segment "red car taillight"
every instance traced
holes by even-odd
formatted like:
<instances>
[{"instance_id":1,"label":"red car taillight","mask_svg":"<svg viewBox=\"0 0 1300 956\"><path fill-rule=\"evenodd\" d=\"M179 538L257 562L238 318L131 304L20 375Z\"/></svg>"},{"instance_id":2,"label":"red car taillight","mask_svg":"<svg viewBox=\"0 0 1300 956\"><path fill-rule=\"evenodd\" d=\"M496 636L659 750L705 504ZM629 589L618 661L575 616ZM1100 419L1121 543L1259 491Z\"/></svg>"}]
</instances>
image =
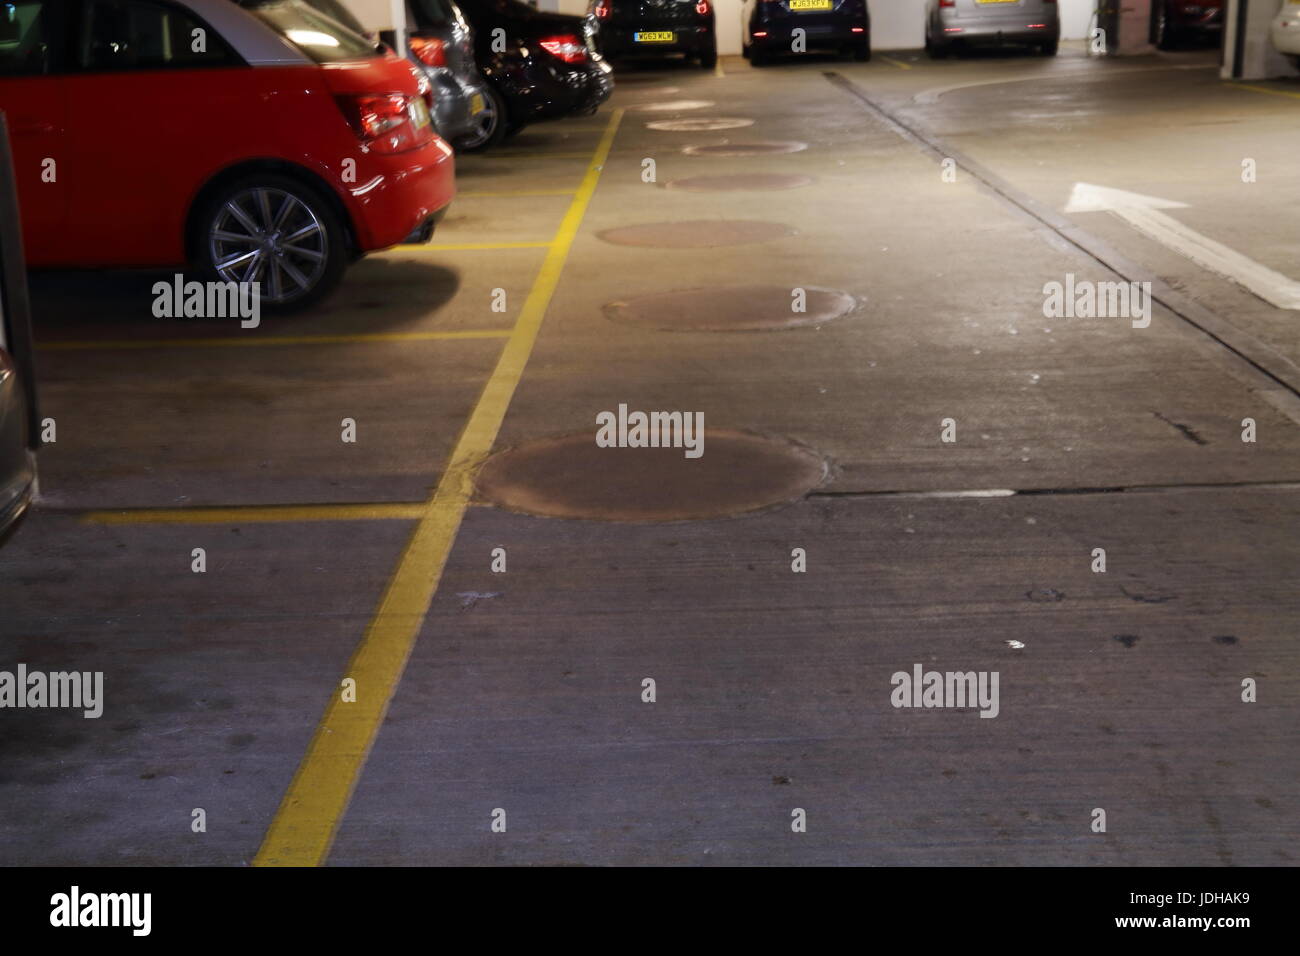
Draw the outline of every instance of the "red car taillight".
<instances>
[{"instance_id":1,"label":"red car taillight","mask_svg":"<svg viewBox=\"0 0 1300 956\"><path fill-rule=\"evenodd\" d=\"M587 60L587 50L580 38L574 35L560 35L539 40L539 45L548 52L567 63L578 63Z\"/></svg>"},{"instance_id":2,"label":"red car taillight","mask_svg":"<svg viewBox=\"0 0 1300 956\"><path fill-rule=\"evenodd\" d=\"M599 0L595 6L594 11L595 16L599 19L608 19L612 13L612 5L611 0Z\"/></svg>"},{"instance_id":3,"label":"red car taillight","mask_svg":"<svg viewBox=\"0 0 1300 956\"><path fill-rule=\"evenodd\" d=\"M411 96L399 93L339 96L336 99L346 119L366 147L382 153L397 153L422 145L430 140L433 134L428 105L423 95Z\"/></svg>"},{"instance_id":4,"label":"red car taillight","mask_svg":"<svg viewBox=\"0 0 1300 956\"><path fill-rule=\"evenodd\" d=\"M950 8L956 6L956 0L939 0L939 7L945 7Z\"/></svg>"},{"instance_id":5,"label":"red car taillight","mask_svg":"<svg viewBox=\"0 0 1300 956\"><path fill-rule=\"evenodd\" d=\"M696 13L702 16L708 15L712 9L708 0L698 0L695 5L695 9Z\"/></svg>"},{"instance_id":6,"label":"red car taillight","mask_svg":"<svg viewBox=\"0 0 1300 956\"><path fill-rule=\"evenodd\" d=\"M419 61L428 66L446 66L445 46L442 39L428 37L411 37L409 41L411 50Z\"/></svg>"}]
</instances>

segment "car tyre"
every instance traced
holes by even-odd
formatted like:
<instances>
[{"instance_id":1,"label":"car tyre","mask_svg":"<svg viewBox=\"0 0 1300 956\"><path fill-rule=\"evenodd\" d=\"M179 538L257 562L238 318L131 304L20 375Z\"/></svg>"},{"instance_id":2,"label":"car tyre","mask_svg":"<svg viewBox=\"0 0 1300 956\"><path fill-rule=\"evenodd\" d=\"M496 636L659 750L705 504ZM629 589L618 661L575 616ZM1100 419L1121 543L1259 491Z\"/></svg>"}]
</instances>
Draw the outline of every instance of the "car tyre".
<instances>
[{"instance_id":1,"label":"car tyre","mask_svg":"<svg viewBox=\"0 0 1300 956\"><path fill-rule=\"evenodd\" d=\"M246 177L225 185L206 200L196 216L193 247L197 268L209 281L259 282L260 306L263 311L285 313L301 310L322 300L338 286L351 259L345 218L322 189L290 176L266 173ZM246 265L238 258L252 254Z\"/></svg>"},{"instance_id":2,"label":"car tyre","mask_svg":"<svg viewBox=\"0 0 1300 956\"><path fill-rule=\"evenodd\" d=\"M458 139L455 144L457 150L465 152L481 152L498 146L509 134L510 124L505 103L498 93L489 86L484 86L484 95L488 105L488 117L473 134Z\"/></svg>"},{"instance_id":3,"label":"car tyre","mask_svg":"<svg viewBox=\"0 0 1300 956\"><path fill-rule=\"evenodd\" d=\"M943 59L947 58L949 52L945 46L933 43L927 34L925 41L925 49L930 58L935 59Z\"/></svg>"},{"instance_id":4,"label":"car tyre","mask_svg":"<svg viewBox=\"0 0 1300 956\"><path fill-rule=\"evenodd\" d=\"M711 70L715 68L718 62L718 53L715 45L705 51L701 52L698 58L699 65L706 70Z\"/></svg>"},{"instance_id":5,"label":"car tyre","mask_svg":"<svg viewBox=\"0 0 1300 956\"><path fill-rule=\"evenodd\" d=\"M1041 44L1039 48L1041 55L1051 57L1058 55L1059 40L1055 40Z\"/></svg>"},{"instance_id":6,"label":"car tyre","mask_svg":"<svg viewBox=\"0 0 1300 956\"><path fill-rule=\"evenodd\" d=\"M868 62L871 58L870 40L866 39L855 46L852 52L853 59L858 62Z\"/></svg>"}]
</instances>

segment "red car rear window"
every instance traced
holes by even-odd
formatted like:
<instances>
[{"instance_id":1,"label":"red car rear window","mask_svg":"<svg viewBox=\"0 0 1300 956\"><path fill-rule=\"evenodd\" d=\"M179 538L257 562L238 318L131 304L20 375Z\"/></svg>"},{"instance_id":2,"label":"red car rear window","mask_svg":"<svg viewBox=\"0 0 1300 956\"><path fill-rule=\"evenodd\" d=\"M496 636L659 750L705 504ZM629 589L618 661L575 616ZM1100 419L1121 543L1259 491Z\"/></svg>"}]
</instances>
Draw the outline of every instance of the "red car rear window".
<instances>
[{"instance_id":1,"label":"red car rear window","mask_svg":"<svg viewBox=\"0 0 1300 956\"><path fill-rule=\"evenodd\" d=\"M240 5L269 25L310 58L319 63L324 63L376 56L376 49L370 41L324 13L299 0L243 0Z\"/></svg>"}]
</instances>

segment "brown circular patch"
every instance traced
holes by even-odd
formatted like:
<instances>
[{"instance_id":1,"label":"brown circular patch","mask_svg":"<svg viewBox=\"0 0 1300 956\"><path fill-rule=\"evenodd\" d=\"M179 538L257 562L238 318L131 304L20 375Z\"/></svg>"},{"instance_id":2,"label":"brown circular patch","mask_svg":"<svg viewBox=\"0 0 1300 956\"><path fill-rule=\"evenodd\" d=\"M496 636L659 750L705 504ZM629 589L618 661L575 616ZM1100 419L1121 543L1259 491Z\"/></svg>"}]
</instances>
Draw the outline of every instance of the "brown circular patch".
<instances>
[{"instance_id":1,"label":"brown circular patch","mask_svg":"<svg viewBox=\"0 0 1300 956\"><path fill-rule=\"evenodd\" d=\"M598 233L599 238L616 245L671 248L704 248L755 243L792 236L797 233L792 227L778 223L744 220L701 220L693 221L648 223L615 228Z\"/></svg>"},{"instance_id":2,"label":"brown circular patch","mask_svg":"<svg viewBox=\"0 0 1300 956\"><path fill-rule=\"evenodd\" d=\"M712 131L746 127L754 125L754 119L717 117L715 118L698 117L651 121L645 124L647 128L662 131Z\"/></svg>"},{"instance_id":3,"label":"brown circular patch","mask_svg":"<svg viewBox=\"0 0 1300 956\"><path fill-rule=\"evenodd\" d=\"M797 188L811 184L812 178L805 176L789 174L765 173L763 174L746 174L723 176L701 176L672 180L664 184L667 189L699 192L718 191L775 191Z\"/></svg>"},{"instance_id":4,"label":"brown circular patch","mask_svg":"<svg viewBox=\"0 0 1300 956\"><path fill-rule=\"evenodd\" d=\"M737 157L793 153L807 149L807 144L795 141L765 141L761 142L709 144L687 146L682 149L685 154L692 155L727 157Z\"/></svg>"},{"instance_id":5,"label":"brown circular patch","mask_svg":"<svg viewBox=\"0 0 1300 956\"><path fill-rule=\"evenodd\" d=\"M604 307L607 317L615 321L667 331L754 331L773 330L824 323L846 315L857 306L854 297L842 291L803 286L805 311L793 312L795 286L748 286L701 288L657 293L609 303Z\"/></svg>"},{"instance_id":6,"label":"brown circular patch","mask_svg":"<svg viewBox=\"0 0 1300 956\"><path fill-rule=\"evenodd\" d=\"M619 521L670 521L706 519L757 511L801 497L822 483L828 470L824 461L811 451L788 442L745 432L706 428L700 458L685 458L685 448L646 448L600 447L595 444L595 431L530 442L490 457L477 477L478 498L504 509L542 516Z\"/></svg>"}]
</instances>

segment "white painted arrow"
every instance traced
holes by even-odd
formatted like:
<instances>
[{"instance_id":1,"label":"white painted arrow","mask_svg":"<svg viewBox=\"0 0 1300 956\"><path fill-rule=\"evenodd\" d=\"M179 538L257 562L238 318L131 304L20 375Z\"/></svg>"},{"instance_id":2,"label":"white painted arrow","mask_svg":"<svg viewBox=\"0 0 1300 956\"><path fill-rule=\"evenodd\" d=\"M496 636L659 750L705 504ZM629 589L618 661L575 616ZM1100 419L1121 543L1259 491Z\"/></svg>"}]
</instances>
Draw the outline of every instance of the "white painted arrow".
<instances>
[{"instance_id":1,"label":"white painted arrow","mask_svg":"<svg viewBox=\"0 0 1300 956\"><path fill-rule=\"evenodd\" d=\"M1187 204L1101 186L1080 182L1075 184L1065 209L1066 213L1108 211L1122 219L1144 234L1207 269L1232 280L1277 308L1295 310L1300 309L1300 283L1257 262L1199 233L1159 210L1166 209L1187 208Z\"/></svg>"}]
</instances>

